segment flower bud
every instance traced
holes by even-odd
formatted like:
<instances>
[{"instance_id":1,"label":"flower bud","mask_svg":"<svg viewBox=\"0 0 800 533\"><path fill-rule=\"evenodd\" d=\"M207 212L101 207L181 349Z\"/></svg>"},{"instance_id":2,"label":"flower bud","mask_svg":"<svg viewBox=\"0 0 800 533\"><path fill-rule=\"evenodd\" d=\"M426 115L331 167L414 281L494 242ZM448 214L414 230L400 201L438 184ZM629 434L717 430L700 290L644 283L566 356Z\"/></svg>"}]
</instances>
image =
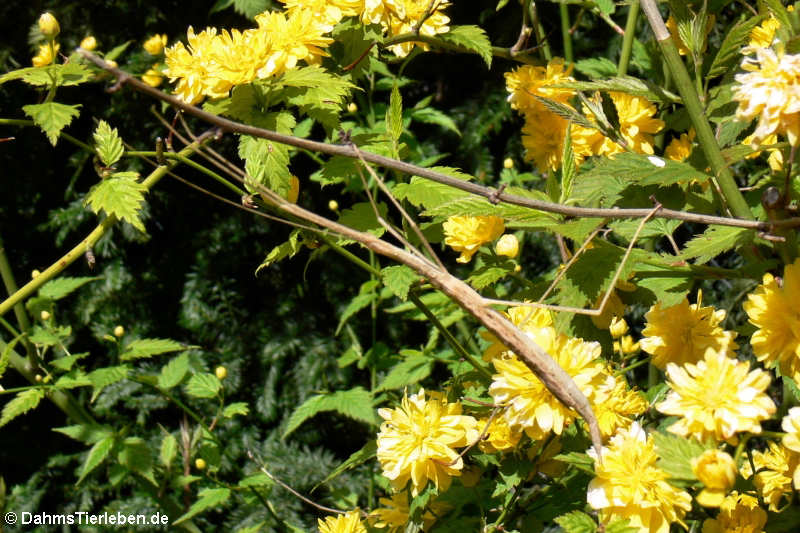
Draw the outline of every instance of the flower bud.
<instances>
[{"instance_id":1,"label":"flower bud","mask_svg":"<svg viewBox=\"0 0 800 533\"><path fill-rule=\"evenodd\" d=\"M197 458L195 461L195 467L199 470L203 470L206 468L207 464L205 460L201 458Z\"/></svg>"},{"instance_id":2,"label":"flower bud","mask_svg":"<svg viewBox=\"0 0 800 533\"><path fill-rule=\"evenodd\" d=\"M115 337L120 338L125 334L125 330L123 326L119 325L114 328L113 333Z\"/></svg>"},{"instance_id":3,"label":"flower bud","mask_svg":"<svg viewBox=\"0 0 800 533\"><path fill-rule=\"evenodd\" d=\"M82 40L80 44L80 48L89 51L93 51L97 46L97 42L95 36L87 36Z\"/></svg>"},{"instance_id":4,"label":"flower bud","mask_svg":"<svg viewBox=\"0 0 800 533\"><path fill-rule=\"evenodd\" d=\"M338 211L339 208L338 203L336 200L330 200L328 204L328 208L332 211Z\"/></svg>"},{"instance_id":5,"label":"flower bud","mask_svg":"<svg viewBox=\"0 0 800 533\"><path fill-rule=\"evenodd\" d=\"M47 311L46 310L42 310L40 314L40 316L42 321L46 321L50 319L51 318L51 314Z\"/></svg>"},{"instance_id":6,"label":"flower bud","mask_svg":"<svg viewBox=\"0 0 800 533\"><path fill-rule=\"evenodd\" d=\"M149 54L155 56L161 54L167 43L167 34L155 34L146 40L143 47Z\"/></svg>"},{"instance_id":7,"label":"flower bud","mask_svg":"<svg viewBox=\"0 0 800 533\"><path fill-rule=\"evenodd\" d=\"M34 279L38 277L41 273L38 269L34 269L31 273L31 279Z\"/></svg>"},{"instance_id":8,"label":"flower bud","mask_svg":"<svg viewBox=\"0 0 800 533\"><path fill-rule=\"evenodd\" d=\"M220 380L226 379L227 375L227 371L226 367L220 365L216 367L215 372L216 377Z\"/></svg>"},{"instance_id":9,"label":"flower bud","mask_svg":"<svg viewBox=\"0 0 800 533\"><path fill-rule=\"evenodd\" d=\"M155 69L151 68L146 71L146 72L142 77L142 81L148 85L152 87L156 87L160 86L163 81L163 76L161 72Z\"/></svg>"},{"instance_id":10,"label":"flower bud","mask_svg":"<svg viewBox=\"0 0 800 533\"><path fill-rule=\"evenodd\" d=\"M609 327L609 330L613 338L618 338L624 335L628 332L629 328L627 323L623 318L619 318L616 316L614 316Z\"/></svg>"},{"instance_id":11,"label":"flower bud","mask_svg":"<svg viewBox=\"0 0 800 533\"><path fill-rule=\"evenodd\" d=\"M39 17L38 24L40 31L47 39L52 40L59 34L60 30L59 24L55 17L50 12L45 12Z\"/></svg>"},{"instance_id":12,"label":"flower bud","mask_svg":"<svg viewBox=\"0 0 800 533\"><path fill-rule=\"evenodd\" d=\"M640 345L638 342L634 342L632 336L628 335L624 335L621 339L620 344L621 350L623 354L631 354L640 351Z\"/></svg>"},{"instance_id":13,"label":"flower bud","mask_svg":"<svg viewBox=\"0 0 800 533\"><path fill-rule=\"evenodd\" d=\"M38 383L42 382L43 378L44 377L40 374L36 374L34 378L37 383Z\"/></svg>"},{"instance_id":14,"label":"flower bud","mask_svg":"<svg viewBox=\"0 0 800 533\"><path fill-rule=\"evenodd\" d=\"M703 507L719 507L728 491L732 489L735 483L737 474L736 464L730 455L717 449L710 449L691 461L692 470L695 475L706 487L697 495L696 499Z\"/></svg>"},{"instance_id":15,"label":"flower bud","mask_svg":"<svg viewBox=\"0 0 800 533\"><path fill-rule=\"evenodd\" d=\"M503 167L506 169L512 169L514 166L514 161L510 158L506 158L503 163Z\"/></svg>"},{"instance_id":16,"label":"flower bud","mask_svg":"<svg viewBox=\"0 0 800 533\"><path fill-rule=\"evenodd\" d=\"M351 102L347 105L347 111L351 113L355 113L358 109L357 103Z\"/></svg>"},{"instance_id":17,"label":"flower bud","mask_svg":"<svg viewBox=\"0 0 800 533\"><path fill-rule=\"evenodd\" d=\"M516 264L514 268L514 272L517 273L521 272L522 268L520 264Z\"/></svg>"},{"instance_id":18,"label":"flower bud","mask_svg":"<svg viewBox=\"0 0 800 533\"><path fill-rule=\"evenodd\" d=\"M57 43L51 46L51 43L46 43L41 45L40 46L37 55L32 58L32 64L36 67L40 67L50 65L54 60L55 54L59 52L60 45Z\"/></svg>"},{"instance_id":19,"label":"flower bud","mask_svg":"<svg viewBox=\"0 0 800 533\"><path fill-rule=\"evenodd\" d=\"M517 256L519 252L519 244L517 238L512 234L506 234L501 236L496 245L495 250L498 255L505 256L511 258L513 258Z\"/></svg>"},{"instance_id":20,"label":"flower bud","mask_svg":"<svg viewBox=\"0 0 800 533\"><path fill-rule=\"evenodd\" d=\"M290 189L287 198L290 203L296 204L299 196L300 183L298 178L292 174L290 181Z\"/></svg>"}]
</instances>

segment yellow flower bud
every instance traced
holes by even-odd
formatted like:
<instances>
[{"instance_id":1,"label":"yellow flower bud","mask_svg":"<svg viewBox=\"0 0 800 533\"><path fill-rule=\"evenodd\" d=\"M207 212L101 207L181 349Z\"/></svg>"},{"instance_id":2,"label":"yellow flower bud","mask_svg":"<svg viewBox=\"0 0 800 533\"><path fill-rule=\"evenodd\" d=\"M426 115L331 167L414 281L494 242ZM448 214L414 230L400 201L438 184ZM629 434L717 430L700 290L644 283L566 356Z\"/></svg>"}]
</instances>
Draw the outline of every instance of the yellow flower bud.
<instances>
[{"instance_id":1,"label":"yellow flower bud","mask_svg":"<svg viewBox=\"0 0 800 533\"><path fill-rule=\"evenodd\" d=\"M49 42L44 44L40 45L38 54L32 58L32 64L36 67L40 67L50 65L54 60L55 55L57 54L60 48L60 45L56 43L52 46Z\"/></svg>"},{"instance_id":2,"label":"yellow flower bud","mask_svg":"<svg viewBox=\"0 0 800 533\"><path fill-rule=\"evenodd\" d=\"M118 67L118 63L116 61L112 60L106 60L106 64L113 68L117 68Z\"/></svg>"},{"instance_id":3,"label":"yellow flower bud","mask_svg":"<svg viewBox=\"0 0 800 533\"><path fill-rule=\"evenodd\" d=\"M292 175L290 181L290 189L288 193L288 197L287 198L289 202L295 204L297 202L299 195L300 184L299 180L296 176Z\"/></svg>"},{"instance_id":4,"label":"yellow flower bud","mask_svg":"<svg viewBox=\"0 0 800 533\"><path fill-rule=\"evenodd\" d=\"M87 36L82 40L79 47L88 51L93 51L97 46L97 42L95 36Z\"/></svg>"},{"instance_id":5,"label":"yellow flower bud","mask_svg":"<svg viewBox=\"0 0 800 533\"><path fill-rule=\"evenodd\" d=\"M216 377L221 380L225 379L227 376L227 371L226 367L220 365L216 367L215 372Z\"/></svg>"},{"instance_id":6,"label":"yellow flower bud","mask_svg":"<svg viewBox=\"0 0 800 533\"><path fill-rule=\"evenodd\" d=\"M114 328L113 333L115 337L120 338L125 334L125 330L123 326L119 325Z\"/></svg>"},{"instance_id":7,"label":"yellow flower bud","mask_svg":"<svg viewBox=\"0 0 800 533\"><path fill-rule=\"evenodd\" d=\"M51 318L51 314L47 311L46 310L42 310L40 314L40 316L42 321L46 321L50 319Z\"/></svg>"},{"instance_id":8,"label":"yellow flower bud","mask_svg":"<svg viewBox=\"0 0 800 533\"><path fill-rule=\"evenodd\" d=\"M522 268L521 265L517 264L516 264L514 268L514 272L517 273L521 272Z\"/></svg>"},{"instance_id":9,"label":"yellow flower bud","mask_svg":"<svg viewBox=\"0 0 800 533\"><path fill-rule=\"evenodd\" d=\"M351 102L347 105L347 111L351 113L355 113L358 109L357 103Z\"/></svg>"},{"instance_id":10,"label":"yellow flower bud","mask_svg":"<svg viewBox=\"0 0 800 533\"><path fill-rule=\"evenodd\" d=\"M52 40L60 33L60 25L52 13L46 12L39 17L38 24L40 31L47 39Z\"/></svg>"},{"instance_id":11,"label":"yellow flower bud","mask_svg":"<svg viewBox=\"0 0 800 533\"><path fill-rule=\"evenodd\" d=\"M195 461L195 467L199 470L203 470L206 468L207 464L205 460L201 458L197 458Z\"/></svg>"},{"instance_id":12,"label":"yellow flower bud","mask_svg":"<svg viewBox=\"0 0 800 533\"><path fill-rule=\"evenodd\" d=\"M519 243L515 235L511 234L506 234L501 236L496 245L495 250L497 254L511 258L513 258L517 256L519 252Z\"/></svg>"},{"instance_id":13,"label":"yellow flower bud","mask_svg":"<svg viewBox=\"0 0 800 533\"><path fill-rule=\"evenodd\" d=\"M514 161L510 158L506 158L503 163L503 167L506 169L512 169L514 166Z\"/></svg>"},{"instance_id":14,"label":"yellow flower bud","mask_svg":"<svg viewBox=\"0 0 800 533\"><path fill-rule=\"evenodd\" d=\"M34 380L38 383L42 382L43 378L41 374L36 374Z\"/></svg>"},{"instance_id":15,"label":"yellow flower bud","mask_svg":"<svg viewBox=\"0 0 800 533\"><path fill-rule=\"evenodd\" d=\"M629 329L627 322L623 318L619 318L614 316L611 321L609 328L609 330L613 338L618 338L627 333Z\"/></svg>"},{"instance_id":16,"label":"yellow flower bud","mask_svg":"<svg viewBox=\"0 0 800 533\"><path fill-rule=\"evenodd\" d=\"M697 496L696 500L704 507L719 507L728 491L733 488L737 474L737 469L733 458L728 454L716 449L710 449L691 461L692 470L696 477L706 486Z\"/></svg>"},{"instance_id":17,"label":"yellow flower bud","mask_svg":"<svg viewBox=\"0 0 800 533\"><path fill-rule=\"evenodd\" d=\"M163 76L161 72L155 69L151 68L146 71L146 72L142 77L142 81L148 85L152 87L156 87L160 86L163 81Z\"/></svg>"},{"instance_id":18,"label":"yellow flower bud","mask_svg":"<svg viewBox=\"0 0 800 533\"><path fill-rule=\"evenodd\" d=\"M149 54L155 56L161 54L163 50L167 44L167 34L155 34L146 40L143 47Z\"/></svg>"},{"instance_id":19,"label":"yellow flower bud","mask_svg":"<svg viewBox=\"0 0 800 533\"><path fill-rule=\"evenodd\" d=\"M629 335L625 335L621 338L620 345L621 349L624 354L631 354L640 351L640 345L638 342L634 342L632 337Z\"/></svg>"},{"instance_id":20,"label":"yellow flower bud","mask_svg":"<svg viewBox=\"0 0 800 533\"><path fill-rule=\"evenodd\" d=\"M36 278L41 274L39 270L38 269L34 269L31 273L31 279L35 279Z\"/></svg>"},{"instance_id":21,"label":"yellow flower bud","mask_svg":"<svg viewBox=\"0 0 800 533\"><path fill-rule=\"evenodd\" d=\"M330 200L328 204L328 208L332 211L338 211L339 208L338 203L336 200Z\"/></svg>"}]
</instances>

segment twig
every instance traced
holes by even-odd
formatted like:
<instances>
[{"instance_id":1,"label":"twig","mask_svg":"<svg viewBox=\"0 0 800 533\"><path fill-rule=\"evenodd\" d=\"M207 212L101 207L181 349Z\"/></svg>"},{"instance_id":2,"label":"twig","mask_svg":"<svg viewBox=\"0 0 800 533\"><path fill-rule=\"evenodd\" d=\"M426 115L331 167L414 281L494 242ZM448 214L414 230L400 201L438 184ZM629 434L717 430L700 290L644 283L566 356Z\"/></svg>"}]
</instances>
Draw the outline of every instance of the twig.
<instances>
[{"instance_id":1,"label":"twig","mask_svg":"<svg viewBox=\"0 0 800 533\"><path fill-rule=\"evenodd\" d=\"M451 461L445 462L434 459L435 462L443 466L453 466L476 445L482 441L487 435L490 427L497 415L506 408L503 406L499 406L494 408L485 425L484 428L475 441L471 443L459 453L457 457Z\"/></svg>"}]
</instances>

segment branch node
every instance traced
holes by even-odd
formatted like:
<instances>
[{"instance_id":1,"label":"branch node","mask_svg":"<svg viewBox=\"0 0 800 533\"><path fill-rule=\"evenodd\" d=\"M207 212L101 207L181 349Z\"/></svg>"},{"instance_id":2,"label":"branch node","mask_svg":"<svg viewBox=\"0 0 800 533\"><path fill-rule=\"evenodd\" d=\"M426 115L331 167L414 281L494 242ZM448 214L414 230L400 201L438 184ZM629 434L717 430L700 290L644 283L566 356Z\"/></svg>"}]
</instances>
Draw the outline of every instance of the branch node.
<instances>
[{"instance_id":1,"label":"branch node","mask_svg":"<svg viewBox=\"0 0 800 533\"><path fill-rule=\"evenodd\" d=\"M503 183L495 190L490 193L487 198L491 204L496 205L501 201L500 196L505 189L507 184Z\"/></svg>"}]
</instances>

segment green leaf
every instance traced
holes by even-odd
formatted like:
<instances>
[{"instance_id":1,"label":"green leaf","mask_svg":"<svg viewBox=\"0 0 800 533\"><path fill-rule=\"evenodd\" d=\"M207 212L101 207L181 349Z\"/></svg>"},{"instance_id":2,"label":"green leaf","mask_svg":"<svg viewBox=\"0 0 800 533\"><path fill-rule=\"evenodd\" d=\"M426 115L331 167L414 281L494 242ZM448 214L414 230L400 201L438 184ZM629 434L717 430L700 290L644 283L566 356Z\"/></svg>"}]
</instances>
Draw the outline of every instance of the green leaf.
<instances>
[{"instance_id":1,"label":"green leaf","mask_svg":"<svg viewBox=\"0 0 800 533\"><path fill-rule=\"evenodd\" d=\"M269 487L275 484L267 475L262 472L258 472L241 479L238 484L239 487Z\"/></svg>"},{"instance_id":2,"label":"green leaf","mask_svg":"<svg viewBox=\"0 0 800 533\"><path fill-rule=\"evenodd\" d=\"M52 300L60 300L87 283L100 279L97 277L62 277L56 279L50 280L41 287L38 292L40 297L46 298Z\"/></svg>"},{"instance_id":3,"label":"green leaf","mask_svg":"<svg viewBox=\"0 0 800 533\"><path fill-rule=\"evenodd\" d=\"M93 77L93 73L83 65L76 62L69 62L64 64L53 64L42 67L29 67L8 72L0 77L0 85L8 81L19 79L31 85L38 86L47 86L54 83L59 86L64 86L77 85L89 80Z\"/></svg>"},{"instance_id":4,"label":"green leaf","mask_svg":"<svg viewBox=\"0 0 800 533\"><path fill-rule=\"evenodd\" d=\"M673 479L692 481L697 479L691 468L691 460L700 455L708 448L713 446L713 442L706 446L694 440L689 440L670 433L652 432L653 437L659 459L657 465Z\"/></svg>"},{"instance_id":5,"label":"green leaf","mask_svg":"<svg viewBox=\"0 0 800 533\"><path fill-rule=\"evenodd\" d=\"M11 352L13 351L16 344L20 342L25 335L24 331L18 335L9 343L5 346L3 350L0 354L0 379L7 369L10 361Z\"/></svg>"},{"instance_id":6,"label":"green leaf","mask_svg":"<svg viewBox=\"0 0 800 533\"><path fill-rule=\"evenodd\" d=\"M159 459L162 465L168 469L169 469L176 456L177 456L178 444L176 437L171 433L167 433L162 440L159 453Z\"/></svg>"},{"instance_id":7,"label":"green leaf","mask_svg":"<svg viewBox=\"0 0 800 533\"><path fill-rule=\"evenodd\" d=\"M225 406L222 414L224 418L232 418L236 415L248 416L249 412L249 407L247 403L243 402L235 402Z\"/></svg>"},{"instance_id":8,"label":"green leaf","mask_svg":"<svg viewBox=\"0 0 800 533\"><path fill-rule=\"evenodd\" d=\"M97 442L91 449L90 449L81 471L79 478L76 483L76 485L81 483L83 479L105 460L115 445L115 439L114 435L110 435Z\"/></svg>"},{"instance_id":9,"label":"green leaf","mask_svg":"<svg viewBox=\"0 0 800 533\"><path fill-rule=\"evenodd\" d=\"M413 176L408 183L402 183L395 185L393 192L398 199L407 201L417 207L433 208L445 203L472 195L457 188L420 177ZM446 167L432 167L430 170L442 173L452 177L466 181L473 179L470 175L464 173L457 169Z\"/></svg>"},{"instance_id":10,"label":"green leaf","mask_svg":"<svg viewBox=\"0 0 800 533\"><path fill-rule=\"evenodd\" d=\"M17 393L12 400L4 405L0 419L0 427L5 425L15 418L37 407L41 400L45 395L45 389L36 387L28 389Z\"/></svg>"},{"instance_id":11,"label":"green leaf","mask_svg":"<svg viewBox=\"0 0 800 533\"><path fill-rule=\"evenodd\" d=\"M376 216L375 211L371 203L367 202L355 203L351 208L342 211L338 221L341 224L363 232L368 232L377 237L383 236L385 228L381 225ZM383 202L377 204L378 212L382 218L387 219L388 207Z\"/></svg>"},{"instance_id":12,"label":"green leaf","mask_svg":"<svg viewBox=\"0 0 800 533\"><path fill-rule=\"evenodd\" d=\"M407 298L410 287L421 278L410 268L404 265L384 267L381 271L381 277L384 284L394 295L405 301Z\"/></svg>"},{"instance_id":13,"label":"green leaf","mask_svg":"<svg viewBox=\"0 0 800 533\"><path fill-rule=\"evenodd\" d=\"M160 389L167 390L174 387L180 383L189 369L189 358L188 353L184 352L170 361L162 367L161 371L158 377L158 385Z\"/></svg>"},{"instance_id":14,"label":"green leaf","mask_svg":"<svg viewBox=\"0 0 800 533\"><path fill-rule=\"evenodd\" d=\"M652 156L630 153L621 153L612 158L602 158L595 167L582 175L581 179L586 181L599 180L605 180L612 177L626 184L636 184L644 186L653 185L664 187L677 183L688 183L692 181L703 183L709 180L711 176L698 171L688 164Z\"/></svg>"},{"instance_id":15,"label":"green leaf","mask_svg":"<svg viewBox=\"0 0 800 533\"><path fill-rule=\"evenodd\" d=\"M118 462L131 470L140 474L154 485L157 485L153 473L153 460L151 454L150 449L145 440L140 437L126 437L122 443L122 447L117 456Z\"/></svg>"},{"instance_id":16,"label":"green leaf","mask_svg":"<svg viewBox=\"0 0 800 533\"><path fill-rule=\"evenodd\" d=\"M85 203L93 212L98 213L102 210L109 216L113 215L129 223L137 229L144 232L145 228L138 215L144 201L144 194L147 190L145 186L127 173L116 173L102 180L91 189L86 198Z\"/></svg>"},{"instance_id":17,"label":"green leaf","mask_svg":"<svg viewBox=\"0 0 800 533\"><path fill-rule=\"evenodd\" d=\"M645 98L654 103L670 104L681 103L682 101L679 96L666 90L658 85L654 83L630 76L618 76L607 79L596 81L587 81L565 82L551 85L554 87L567 88L580 91L606 91L621 92Z\"/></svg>"},{"instance_id":18,"label":"green leaf","mask_svg":"<svg viewBox=\"0 0 800 533\"><path fill-rule=\"evenodd\" d=\"M374 458L377 452L377 440L371 439L359 450L355 452L347 459L337 467L312 489L312 493L318 487L328 483L343 473L356 467Z\"/></svg>"},{"instance_id":19,"label":"green leaf","mask_svg":"<svg viewBox=\"0 0 800 533\"><path fill-rule=\"evenodd\" d=\"M555 518L555 522L562 527L565 533L594 533L597 529L597 525L589 515L580 511L573 511L559 517Z\"/></svg>"},{"instance_id":20,"label":"green leaf","mask_svg":"<svg viewBox=\"0 0 800 533\"><path fill-rule=\"evenodd\" d=\"M63 342L71 333L71 326L58 326L45 328L35 324L29 337L29 341L38 346L57 346Z\"/></svg>"},{"instance_id":21,"label":"green leaf","mask_svg":"<svg viewBox=\"0 0 800 533\"><path fill-rule=\"evenodd\" d=\"M290 158L288 146L265 139L242 135L239 142L238 152L240 157L245 160L245 169L250 177L257 183L266 187L284 198L288 197L290 186L291 174L288 167ZM295 120L292 114L287 112L276 112L266 114L258 120L258 126L284 134L290 134L295 125ZM255 184L249 181L244 183L250 192L254 192L258 190Z\"/></svg>"},{"instance_id":22,"label":"green leaf","mask_svg":"<svg viewBox=\"0 0 800 533\"><path fill-rule=\"evenodd\" d=\"M334 335L338 335L347 320L361 310L365 308L378 298L378 293L374 292L366 292L355 296L347 305L341 315L339 323Z\"/></svg>"},{"instance_id":23,"label":"green leaf","mask_svg":"<svg viewBox=\"0 0 800 533\"><path fill-rule=\"evenodd\" d=\"M104 55L104 59L107 61L111 61L117 59L134 41L127 41L115 47Z\"/></svg>"},{"instance_id":24,"label":"green leaf","mask_svg":"<svg viewBox=\"0 0 800 533\"><path fill-rule=\"evenodd\" d=\"M617 64L608 59L601 57L578 60L575 64L575 69L586 76L592 78L605 78L615 76L618 71Z\"/></svg>"},{"instance_id":25,"label":"green leaf","mask_svg":"<svg viewBox=\"0 0 800 533\"><path fill-rule=\"evenodd\" d=\"M664 308L681 303L692 287L693 281L689 268L681 269L667 265L660 267L652 264L638 263L636 267L636 273L632 281L640 290L649 291L652 295L645 303L653 303L660 302Z\"/></svg>"},{"instance_id":26,"label":"green leaf","mask_svg":"<svg viewBox=\"0 0 800 533\"><path fill-rule=\"evenodd\" d=\"M52 145L55 146L57 142L59 134L63 128L70 124L74 118L78 116L80 104L74 105L68 105L55 102L48 102L40 104L33 104L27 105L22 108L24 113L33 119L34 123L44 131Z\"/></svg>"},{"instance_id":27,"label":"green leaf","mask_svg":"<svg viewBox=\"0 0 800 533\"><path fill-rule=\"evenodd\" d=\"M256 276L263 269L286 258L290 258L297 254L302 248L302 242L299 238L301 234L300 229L296 229L291 232L287 241L273 248L256 270Z\"/></svg>"},{"instance_id":28,"label":"green leaf","mask_svg":"<svg viewBox=\"0 0 800 533\"><path fill-rule=\"evenodd\" d=\"M553 215L527 207L505 203L493 204L483 197L470 195L437 206L422 212L425 216L446 217L459 215L478 216L485 216L490 215L500 217L509 222L513 222L516 227L549 225L558 221ZM546 200L540 191L535 191L535 195L537 200ZM514 195L514 188L508 188L508 192Z\"/></svg>"},{"instance_id":29,"label":"green leaf","mask_svg":"<svg viewBox=\"0 0 800 533\"><path fill-rule=\"evenodd\" d=\"M121 361L146 358L165 353L188 349L189 346L170 339L141 339L135 340L126 346L120 357Z\"/></svg>"},{"instance_id":30,"label":"green leaf","mask_svg":"<svg viewBox=\"0 0 800 533\"><path fill-rule=\"evenodd\" d=\"M451 26L448 33L437 35L437 38L448 43L456 45L478 54L483 59L487 66L487 68L491 68L492 57L492 46L490 41L484 30L478 26L470 25L462 25L458 26Z\"/></svg>"},{"instance_id":31,"label":"green leaf","mask_svg":"<svg viewBox=\"0 0 800 533\"><path fill-rule=\"evenodd\" d=\"M91 401L95 400L102 390L104 388L127 378L130 368L126 365L107 367L97 369L89 373L86 377L90 382L94 388Z\"/></svg>"},{"instance_id":32,"label":"green leaf","mask_svg":"<svg viewBox=\"0 0 800 533\"><path fill-rule=\"evenodd\" d=\"M113 433L112 429L106 426L82 424L83 425L75 425L53 428L53 431L63 434L73 439L88 445L96 443L106 438Z\"/></svg>"},{"instance_id":33,"label":"green leaf","mask_svg":"<svg viewBox=\"0 0 800 533\"><path fill-rule=\"evenodd\" d=\"M214 374L206 373L199 373L193 375L189 380L185 387L186 393L193 397L202 398L214 398L222 387L222 383Z\"/></svg>"},{"instance_id":34,"label":"green leaf","mask_svg":"<svg viewBox=\"0 0 800 533\"><path fill-rule=\"evenodd\" d=\"M328 394L322 394L310 397L294 411L290 417L282 437L286 438L292 433L305 421L321 412L333 411L345 416L374 426L378 426L378 419L375 411L372 406L372 398L370 393L361 387L343 391L339 391Z\"/></svg>"},{"instance_id":35,"label":"green leaf","mask_svg":"<svg viewBox=\"0 0 800 533\"><path fill-rule=\"evenodd\" d=\"M511 260L507 260L502 262L483 265L474 271L466 281L477 290L481 290L492 285L498 281L504 278L514 270L516 264Z\"/></svg>"},{"instance_id":36,"label":"green leaf","mask_svg":"<svg viewBox=\"0 0 800 533\"><path fill-rule=\"evenodd\" d=\"M429 357L422 355L413 355L393 367L375 391L391 390L398 389L417 383L427 377L431 372L433 368L433 362Z\"/></svg>"},{"instance_id":37,"label":"green leaf","mask_svg":"<svg viewBox=\"0 0 800 533\"><path fill-rule=\"evenodd\" d=\"M559 203L563 204L571 197L573 184L576 172L576 167L570 132L571 124L568 123L567 131L563 148L561 170L562 177Z\"/></svg>"},{"instance_id":38,"label":"green leaf","mask_svg":"<svg viewBox=\"0 0 800 533\"><path fill-rule=\"evenodd\" d=\"M613 522L606 526L605 533L636 533L641 530L637 527L629 526L630 520L628 519L622 519Z\"/></svg>"},{"instance_id":39,"label":"green leaf","mask_svg":"<svg viewBox=\"0 0 800 533\"><path fill-rule=\"evenodd\" d=\"M586 128L598 129L597 125L592 122L569 106L553 100L539 96L534 94L533 97L542 104L545 108L568 121ZM554 84L553 87L560 85L561 84Z\"/></svg>"},{"instance_id":40,"label":"green leaf","mask_svg":"<svg viewBox=\"0 0 800 533\"><path fill-rule=\"evenodd\" d=\"M101 119L93 135L95 143L95 149L100 159L106 167L109 167L118 161L124 153L123 143L119 136L116 128L112 129L106 121Z\"/></svg>"},{"instance_id":41,"label":"green leaf","mask_svg":"<svg viewBox=\"0 0 800 533\"><path fill-rule=\"evenodd\" d=\"M741 60L741 48L749 41L751 32L763 19L763 17L751 17L740 21L733 25L726 35L706 75L706 79L710 79L725 74L736 64Z\"/></svg>"},{"instance_id":42,"label":"green leaf","mask_svg":"<svg viewBox=\"0 0 800 533\"><path fill-rule=\"evenodd\" d=\"M258 104L258 100L256 94L256 90L252 84L235 86L232 90L230 97L214 100L208 100L204 102L202 106L204 110L213 114L227 116L240 121L249 122L253 122L254 112Z\"/></svg>"},{"instance_id":43,"label":"green leaf","mask_svg":"<svg viewBox=\"0 0 800 533\"><path fill-rule=\"evenodd\" d=\"M418 109L411 110L411 115L412 120L423 123L437 125L458 135L462 135L455 121L448 115L437 109L429 107Z\"/></svg>"},{"instance_id":44,"label":"green leaf","mask_svg":"<svg viewBox=\"0 0 800 533\"><path fill-rule=\"evenodd\" d=\"M396 145L403 131L403 116L402 97L399 91L397 84L395 84L392 89L390 97L390 104L386 111L386 123L387 133Z\"/></svg>"},{"instance_id":45,"label":"green leaf","mask_svg":"<svg viewBox=\"0 0 800 533\"><path fill-rule=\"evenodd\" d=\"M230 498L231 490L227 488L206 488L201 490L198 494L199 499L193 503L187 512L172 523L173 527L187 520L208 509L219 506L224 503Z\"/></svg>"},{"instance_id":46,"label":"green leaf","mask_svg":"<svg viewBox=\"0 0 800 533\"><path fill-rule=\"evenodd\" d=\"M753 235L752 230L741 228L725 226L711 226L702 234L696 236L686 244L680 255L675 259L680 260L695 259L695 264L705 264L720 254L739 247L752 241Z\"/></svg>"},{"instance_id":47,"label":"green leaf","mask_svg":"<svg viewBox=\"0 0 800 533\"><path fill-rule=\"evenodd\" d=\"M613 14L615 10L615 4L613 0L594 0L594 2L598 8L603 14L608 15Z\"/></svg>"},{"instance_id":48,"label":"green leaf","mask_svg":"<svg viewBox=\"0 0 800 533\"><path fill-rule=\"evenodd\" d=\"M289 70L273 81L274 86L283 88L281 92L284 100L289 104L299 107L302 112L315 120L330 130L338 126L340 110L345 101L350 98L350 92L356 87L344 78L328 72L319 65L315 65Z\"/></svg>"},{"instance_id":49,"label":"green leaf","mask_svg":"<svg viewBox=\"0 0 800 533\"><path fill-rule=\"evenodd\" d=\"M92 385L85 373L81 369L76 369L62 376L55 382L54 387L59 388L70 389L79 387L90 386Z\"/></svg>"}]
</instances>

